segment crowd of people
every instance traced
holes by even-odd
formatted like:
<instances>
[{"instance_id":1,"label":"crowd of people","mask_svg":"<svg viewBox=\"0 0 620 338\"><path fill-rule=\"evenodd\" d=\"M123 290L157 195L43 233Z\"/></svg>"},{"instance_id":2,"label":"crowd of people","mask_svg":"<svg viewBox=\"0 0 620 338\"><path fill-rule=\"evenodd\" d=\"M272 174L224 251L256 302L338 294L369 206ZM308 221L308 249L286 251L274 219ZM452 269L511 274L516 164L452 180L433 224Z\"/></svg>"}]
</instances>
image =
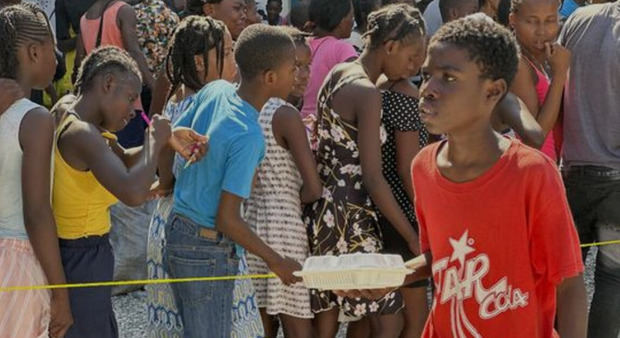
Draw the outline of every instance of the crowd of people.
<instances>
[{"instance_id":1,"label":"crowd of people","mask_svg":"<svg viewBox=\"0 0 620 338\"><path fill-rule=\"evenodd\" d=\"M259 5L253 0L0 0L0 287L109 281L115 278L115 243L130 229L138 229L147 256L141 263L150 279L274 274L278 277L147 285L148 337L278 337L335 337L345 322L348 337L620 337L620 245L600 246L595 260L594 297L589 305L582 274L590 248L580 244L620 240L620 98L614 90L620 87L620 1L526 0L314 0L294 2L286 16L282 0L269 0ZM110 287L0 292L0 337L119 337ZM414 271L397 290L309 290L295 274L309 256L378 253L400 255Z\"/></svg>"}]
</instances>

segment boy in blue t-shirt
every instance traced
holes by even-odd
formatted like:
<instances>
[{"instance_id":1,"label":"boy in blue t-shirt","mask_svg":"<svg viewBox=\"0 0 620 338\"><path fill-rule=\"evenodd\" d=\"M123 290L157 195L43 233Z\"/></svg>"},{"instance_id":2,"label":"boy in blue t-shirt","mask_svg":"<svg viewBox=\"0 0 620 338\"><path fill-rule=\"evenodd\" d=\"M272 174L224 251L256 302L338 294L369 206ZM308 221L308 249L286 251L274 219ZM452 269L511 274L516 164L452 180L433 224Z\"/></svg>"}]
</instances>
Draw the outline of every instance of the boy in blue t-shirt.
<instances>
[{"instance_id":1,"label":"boy in blue t-shirt","mask_svg":"<svg viewBox=\"0 0 620 338\"><path fill-rule=\"evenodd\" d=\"M287 34L274 27L259 24L248 27L240 36L236 43L235 58L241 77L239 88L223 80L214 81L197 93L195 101L175 125L190 128L209 137L209 151L204 159L179 172L175 186L173 211L166 226L166 241L164 263L172 278L220 276L236 275L238 271L238 258L235 252L235 243L262 258L274 273L287 285L299 280L291 274L302 267L293 260L282 257L263 242L240 217L241 202L249 197L255 171L264 155L265 147L262 130L258 122L259 111L270 97L286 98L293 87L296 72L294 43ZM205 336L222 337L230 334L232 322L233 281L219 281L215 282L173 283L172 288L184 325L185 337Z\"/></svg>"}]
</instances>

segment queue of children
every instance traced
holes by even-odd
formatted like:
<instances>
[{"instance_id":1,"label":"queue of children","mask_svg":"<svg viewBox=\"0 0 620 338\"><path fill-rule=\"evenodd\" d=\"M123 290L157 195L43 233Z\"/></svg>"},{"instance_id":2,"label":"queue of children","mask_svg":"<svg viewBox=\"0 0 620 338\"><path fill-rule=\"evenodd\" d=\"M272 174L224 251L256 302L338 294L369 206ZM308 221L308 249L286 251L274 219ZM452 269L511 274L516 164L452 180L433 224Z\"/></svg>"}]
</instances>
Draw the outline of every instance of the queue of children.
<instances>
[{"instance_id":1,"label":"queue of children","mask_svg":"<svg viewBox=\"0 0 620 338\"><path fill-rule=\"evenodd\" d=\"M584 77L574 30L583 21L620 25L620 1L577 10L561 29L558 0L511 0L506 29L485 14L459 15L453 1L438 1L442 11L453 15L430 39L420 10L405 1L384 5L371 1L313 0L294 9L301 29L280 26L279 1L268 1L269 24L252 24L245 0L187 0L187 16L172 30L162 71L154 76L131 45L131 12L122 1L98 1L82 19L82 32L99 31L84 39L84 58L76 69L74 95L63 97L51 112L21 97L26 93L49 86L55 71L54 34L45 13L35 6L20 3L0 9L0 32L7 37L0 63L0 179L3 189L0 202L0 287L104 281L113 279L114 253L109 243L110 207L118 202L134 207L159 198L148 232L148 278L212 277L275 272L275 279L175 283L148 287L148 333L163 337L277 337L280 326L285 337L336 337L344 321L350 337L587 337L614 337L620 329L606 313L620 311L620 303L611 291L620 266L616 248L606 248L598 255L594 311L602 315L588 321L581 240L614 239L620 220L606 206L618 189L613 127L597 144L595 135L583 142L610 154L602 161L582 159L574 140L579 123L573 104L593 115L575 95L573 77ZM119 337L109 287L0 293L0 304L20 310L0 312L0 331L16 337ZM398 290L308 290L295 275L307 257L357 253L398 253L417 269ZM137 115L148 127L139 135L144 141L124 148L116 134L134 121L144 84L152 89L151 116ZM577 172L595 177L606 195L597 201L598 216L583 214L583 198L575 195ZM603 63L611 80L620 70L612 61ZM619 42L609 37L604 53L613 54ZM353 31L359 32L357 51L347 40ZM433 291L431 306L426 302L430 279ZM562 167L569 189L565 190L558 166ZM353 30L353 15L364 27ZM411 80L421 73L420 87Z\"/></svg>"}]
</instances>

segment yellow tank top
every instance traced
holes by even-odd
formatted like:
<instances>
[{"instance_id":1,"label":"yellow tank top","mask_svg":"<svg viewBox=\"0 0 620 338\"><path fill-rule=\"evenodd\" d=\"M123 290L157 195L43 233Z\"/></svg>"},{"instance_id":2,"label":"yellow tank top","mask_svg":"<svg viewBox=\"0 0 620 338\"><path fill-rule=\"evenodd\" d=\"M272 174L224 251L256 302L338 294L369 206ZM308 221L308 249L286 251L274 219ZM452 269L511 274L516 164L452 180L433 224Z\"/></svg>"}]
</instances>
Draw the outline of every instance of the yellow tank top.
<instances>
[{"instance_id":1,"label":"yellow tank top","mask_svg":"<svg viewBox=\"0 0 620 338\"><path fill-rule=\"evenodd\" d=\"M104 235L109 232L111 223L110 218L109 207L117 202L117 198L99 183L91 171L80 171L73 168L64 160L57 145L59 137L68 124L78 120L76 116L68 113L57 129L54 153L54 179L52 201L53 209L57 227L58 237L64 239L75 239L90 236ZM105 139L116 139L116 136L110 133L101 133Z\"/></svg>"}]
</instances>

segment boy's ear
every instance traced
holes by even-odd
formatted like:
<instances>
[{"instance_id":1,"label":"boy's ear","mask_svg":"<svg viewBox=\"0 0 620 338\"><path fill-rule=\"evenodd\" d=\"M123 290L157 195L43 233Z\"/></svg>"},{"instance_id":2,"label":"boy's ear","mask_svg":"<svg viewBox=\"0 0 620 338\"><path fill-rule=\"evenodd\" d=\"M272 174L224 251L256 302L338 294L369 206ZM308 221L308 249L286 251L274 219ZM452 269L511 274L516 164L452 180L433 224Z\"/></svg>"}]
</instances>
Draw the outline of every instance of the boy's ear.
<instances>
[{"instance_id":1,"label":"boy's ear","mask_svg":"<svg viewBox=\"0 0 620 338\"><path fill-rule=\"evenodd\" d=\"M514 23L516 19L515 15L516 14L511 12L509 15L509 27L512 29L514 29Z\"/></svg>"},{"instance_id":2,"label":"boy's ear","mask_svg":"<svg viewBox=\"0 0 620 338\"><path fill-rule=\"evenodd\" d=\"M276 83L278 79L277 73L275 71L271 70L266 70L263 74L262 76L263 82L265 85L270 86Z\"/></svg>"},{"instance_id":3,"label":"boy's ear","mask_svg":"<svg viewBox=\"0 0 620 338\"><path fill-rule=\"evenodd\" d=\"M487 100L494 105L498 103L501 99L507 93L508 89L508 85L504 79L499 79L497 80L490 81L488 88L487 86L486 96Z\"/></svg>"}]
</instances>

